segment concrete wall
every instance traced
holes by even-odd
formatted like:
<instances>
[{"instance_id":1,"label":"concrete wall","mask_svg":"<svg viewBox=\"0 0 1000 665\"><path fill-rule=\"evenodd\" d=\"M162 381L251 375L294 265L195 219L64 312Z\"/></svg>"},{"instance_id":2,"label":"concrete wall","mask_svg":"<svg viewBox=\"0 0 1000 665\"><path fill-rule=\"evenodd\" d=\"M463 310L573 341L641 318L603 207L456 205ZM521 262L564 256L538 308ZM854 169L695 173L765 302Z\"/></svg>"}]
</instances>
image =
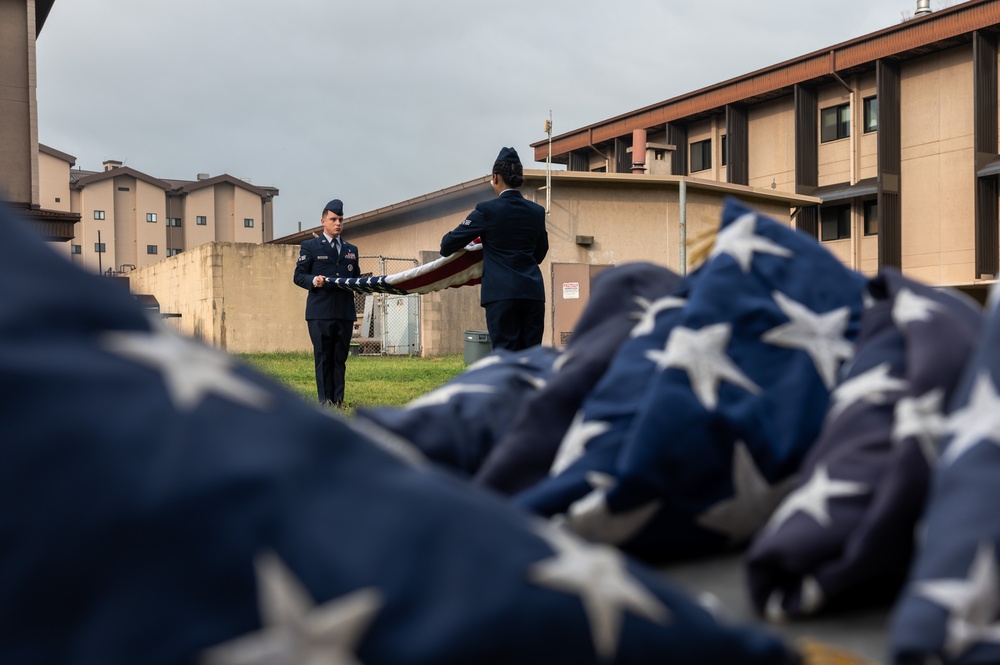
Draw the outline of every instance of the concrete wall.
<instances>
[{"instance_id":1,"label":"concrete wall","mask_svg":"<svg viewBox=\"0 0 1000 665\"><path fill-rule=\"evenodd\" d=\"M151 294L160 302L161 313L181 314L179 318L164 319L168 324L186 334L195 336L232 353L311 350L304 315L306 292L291 281L299 248L289 245L263 245L251 243L210 243L133 271L129 275L131 292Z\"/></svg>"}]
</instances>

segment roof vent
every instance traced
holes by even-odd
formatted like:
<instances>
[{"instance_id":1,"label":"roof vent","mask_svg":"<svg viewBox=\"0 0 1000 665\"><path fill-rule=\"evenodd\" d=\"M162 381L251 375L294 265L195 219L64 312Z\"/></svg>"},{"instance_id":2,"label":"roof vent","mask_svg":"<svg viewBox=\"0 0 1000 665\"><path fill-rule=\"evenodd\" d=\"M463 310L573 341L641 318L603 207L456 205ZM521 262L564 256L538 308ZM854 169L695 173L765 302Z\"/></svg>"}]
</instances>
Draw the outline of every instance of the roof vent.
<instances>
[{"instance_id":1,"label":"roof vent","mask_svg":"<svg viewBox=\"0 0 1000 665\"><path fill-rule=\"evenodd\" d=\"M200 181L209 179L210 175L207 173L198 173L197 176L197 180Z\"/></svg>"},{"instance_id":2,"label":"roof vent","mask_svg":"<svg viewBox=\"0 0 1000 665\"><path fill-rule=\"evenodd\" d=\"M116 160L105 160L103 163L104 171L106 172L123 166L123 162Z\"/></svg>"},{"instance_id":3,"label":"roof vent","mask_svg":"<svg viewBox=\"0 0 1000 665\"><path fill-rule=\"evenodd\" d=\"M917 0L917 8L915 13L915 17L919 17L931 13L930 0Z\"/></svg>"}]
</instances>

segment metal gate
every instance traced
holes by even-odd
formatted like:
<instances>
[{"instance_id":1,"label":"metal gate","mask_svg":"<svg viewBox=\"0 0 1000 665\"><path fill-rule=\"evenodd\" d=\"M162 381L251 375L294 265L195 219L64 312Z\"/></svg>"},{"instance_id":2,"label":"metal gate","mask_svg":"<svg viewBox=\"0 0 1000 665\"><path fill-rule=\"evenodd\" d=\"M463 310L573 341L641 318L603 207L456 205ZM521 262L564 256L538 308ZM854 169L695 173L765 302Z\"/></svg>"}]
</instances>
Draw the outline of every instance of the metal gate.
<instances>
[{"instance_id":1,"label":"metal gate","mask_svg":"<svg viewBox=\"0 0 1000 665\"><path fill-rule=\"evenodd\" d=\"M421 354L420 333L420 296L416 294L408 295L354 293L357 316L351 350L361 355L417 355ZM391 275L418 266L418 260L377 256L359 256L359 277Z\"/></svg>"}]
</instances>

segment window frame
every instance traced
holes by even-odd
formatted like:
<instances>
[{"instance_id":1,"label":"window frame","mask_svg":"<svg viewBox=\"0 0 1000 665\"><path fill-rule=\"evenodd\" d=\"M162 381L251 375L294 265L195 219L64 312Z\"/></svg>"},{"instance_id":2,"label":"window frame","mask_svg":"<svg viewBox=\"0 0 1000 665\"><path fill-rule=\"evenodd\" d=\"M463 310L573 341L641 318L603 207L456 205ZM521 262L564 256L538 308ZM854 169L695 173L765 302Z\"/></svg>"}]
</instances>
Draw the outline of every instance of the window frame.
<instances>
[{"instance_id":1,"label":"window frame","mask_svg":"<svg viewBox=\"0 0 1000 665\"><path fill-rule=\"evenodd\" d=\"M836 205L824 206L820 208L819 238L821 242L830 242L851 239L852 205L849 203ZM827 230L832 226L830 222L836 221L835 232L832 237L828 237ZM835 220L828 219L834 212L838 213Z\"/></svg>"},{"instance_id":2,"label":"window frame","mask_svg":"<svg viewBox=\"0 0 1000 665\"><path fill-rule=\"evenodd\" d=\"M878 100L877 96L863 98L863 116L862 120L863 128L863 133L868 133L877 132L878 128Z\"/></svg>"},{"instance_id":3,"label":"window frame","mask_svg":"<svg viewBox=\"0 0 1000 665\"><path fill-rule=\"evenodd\" d=\"M695 173L712 169L712 138L692 142L689 147L689 173ZM698 151L699 160L695 160L696 151ZM697 164L700 168L695 168Z\"/></svg>"},{"instance_id":4,"label":"window frame","mask_svg":"<svg viewBox=\"0 0 1000 665\"><path fill-rule=\"evenodd\" d=\"M180 228L182 225L181 218L171 218L167 217L166 220L166 226L171 227Z\"/></svg>"},{"instance_id":5,"label":"window frame","mask_svg":"<svg viewBox=\"0 0 1000 665\"><path fill-rule=\"evenodd\" d=\"M863 233L864 237L870 237L877 236L879 232L878 203L877 199L871 199L863 201ZM872 219L871 214L874 209L874 219ZM874 225L874 232L870 229Z\"/></svg>"},{"instance_id":6,"label":"window frame","mask_svg":"<svg viewBox=\"0 0 1000 665\"><path fill-rule=\"evenodd\" d=\"M244 218L244 228L254 228L254 219L252 218Z\"/></svg>"},{"instance_id":7,"label":"window frame","mask_svg":"<svg viewBox=\"0 0 1000 665\"><path fill-rule=\"evenodd\" d=\"M82 245L78 244L71 244L71 255L82 255Z\"/></svg>"},{"instance_id":8,"label":"window frame","mask_svg":"<svg viewBox=\"0 0 1000 665\"><path fill-rule=\"evenodd\" d=\"M157 221L157 213L146 213L146 221L149 223L156 223Z\"/></svg>"},{"instance_id":9,"label":"window frame","mask_svg":"<svg viewBox=\"0 0 1000 665\"><path fill-rule=\"evenodd\" d=\"M147 245L147 255L158 255L158 245L152 244L154 245Z\"/></svg>"},{"instance_id":10,"label":"window frame","mask_svg":"<svg viewBox=\"0 0 1000 665\"><path fill-rule=\"evenodd\" d=\"M106 253L106 243L102 242L99 243L95 242L94 245L94 249L95 253Z\"/></svg>"},{"instance_id":11,"label":"window frame","mask_svg":"<svg viewBox=\"0 0 1000 665\"><path fill-rule=\"evenodd\" d=\"M207 225L207 216L202 215L198 215L197 217L196 215L196 225Z\"/></svg>"},{"instance_id":12,"label":"window frame","mask_svg":"<svg viewBox=\"0 0 1000 665\"><path fill-rule=\"evenodd\" d=\"M850 138L850 103L845 103L823 108L820 111L820 143L826 143L844 139ZM834 124L830 126L827 119L834 115ZM827 130L829 125L832 129L832 134Z\"/></svg>"},{"instance_id":13,"label":"window frame","mask_svg":"<svg viewBox=\"0 0 1000 665\"><path fill-rule=\"evenodd\" d=\"M94 216L93 218L96 220L105 220L105 211L103 210L96 210L96 208L93 212Z\"/></svg>"}]
</instances>

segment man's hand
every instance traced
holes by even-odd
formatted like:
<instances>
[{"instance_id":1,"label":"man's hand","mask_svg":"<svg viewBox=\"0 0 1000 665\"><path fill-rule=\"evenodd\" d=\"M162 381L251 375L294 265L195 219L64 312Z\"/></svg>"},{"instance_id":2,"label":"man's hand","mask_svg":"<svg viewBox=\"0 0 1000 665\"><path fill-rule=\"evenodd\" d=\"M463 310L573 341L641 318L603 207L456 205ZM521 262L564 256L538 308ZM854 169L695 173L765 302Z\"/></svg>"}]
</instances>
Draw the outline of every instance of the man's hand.
<instances>
[{"instance_id":1,"label":"man's hand","mask_svg":"<svg viewBox=\"0 0 1000 665\"><path fill-rule=\"evenodd\" d=\"M319 275L313 278L313 285L315 288L319 288L323 286L327 281L324 276Z\"/></svg>"}]
</instances>

